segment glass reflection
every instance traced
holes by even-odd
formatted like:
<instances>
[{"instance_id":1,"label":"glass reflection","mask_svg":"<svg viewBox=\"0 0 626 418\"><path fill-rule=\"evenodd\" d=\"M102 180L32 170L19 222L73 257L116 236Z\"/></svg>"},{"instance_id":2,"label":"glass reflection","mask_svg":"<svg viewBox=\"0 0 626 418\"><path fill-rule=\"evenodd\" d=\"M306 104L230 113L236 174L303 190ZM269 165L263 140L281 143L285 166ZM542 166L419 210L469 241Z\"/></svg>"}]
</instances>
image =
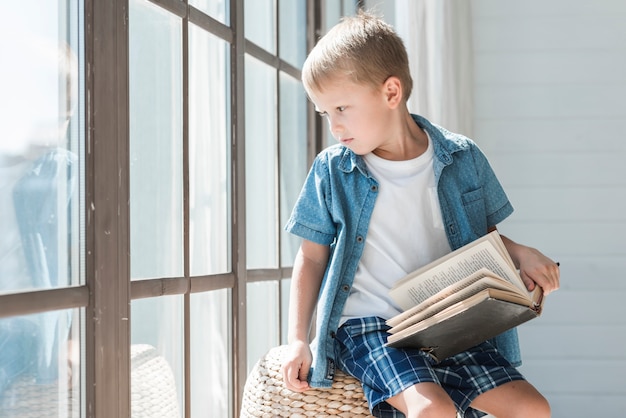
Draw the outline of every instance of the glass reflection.
<instances>
[{"instance_id":1,"label":"glass reflection","mask_svg":"<svg viewBox=\"0 0 626 418\"><path fill-rule=\"evenodd\" d=\"M230 268L231 228L230 203L231 199L230 174L230 107L229 62L228 43L191 24L189 28L189 195L190 275L204 275L228 272Z\"/></svg>"},{"instance_id":2,"label":"glass reflection","mask_svg":"<svg viewBox=\"0 0 626 418\"><path fill-rule=\"evenodd\" d=\"M308 170L307 155L307 129L306 112L307 100L302 85L300 81L284 73L280 73L280 196L281 256L281 266L292 266L301 239L285 231L283 227L287 222L305 179Z\"/></svg>"},{"instance_id":3,"label":"glass reflection","mask_svg":"<svg viewBox=\"0 0 626 418\"><path fill-rule=\"evenodd\" d=\"M183 272L182 137L182 25L181 19L146 0L131 0L129 6L129 19L130 156L131 278L136 279L182 276Z\"/></svg>"},{"instance_id":4,"label":"glass reflection","mask_svg":"<svg viewBox=\"0 0 626 418\"><path fill-rule=\"evenodd\" d=\"M180 418L184 407L182 391L183 385L183 300L182 296L167 296L165 297L133 300L131 306L131 415L147 418Z\"/></svg>"},{"instance_id":5,"label":"glass reflection","mask_svg":"<svg viewBox=\"0 0 626 418\"><path fill-rule=\"evenodd\" d=\"M244 0L244 7L245 37L267 51L272 54L276 54L276 8L275 10L276 0Z\"/></svg>"},{"instance_id":6,"label":"glass reflection","mask_svg":"<svg viewBox=\"0 0 626 418\"><path fill-rule=\"evenodd\" d=\"M78 2L37 1L35 6L38 11L37 16L26 15L22 3L0 2L0 13L3 17L3 30L11 36L0 37L0 54L11 59L0 66L0 124L2 131L0 138L0 279L0 293L60 287L79 283L79 198L81 183L79 173L82 160L80 148L83 138L78 127L82 122L82 104L79 100L79 67L82 57L77 46L80 34L77 13ZM67 24L61 30L58 23L62 18Z\"/></svg>"},{"instance_id":7,"label":"glass reflection","mask_svg":"<svg viewBox=\"0 0 626 418\"><path fill-rule=\"evenodd\" d=\"M190 5L200 10L209 15L220 22L225 24L229 24L229 6L230 2L226 0L189 0L189 5Z\"/></svg>"},{"instance_id":8,"label":"glass reflection","mask_svg":"<svg viewBox=\"0 0 626 418\"><path fill-rule=\"evenodd\" d=\"M247 334L248 372L250 372L255 363L271 348L280 344L280 326L279 322L280 314L279 285L278 281L272 281L270 282L256 282L247 284Z\"/></svg>"},{"instance_id":9,"label":"glass reflection","mask_svg":"<svg viewBox=\"0 0 626 418\"><path fill-rule=\"evenodd\" d=\"M207 411L211 411L211 416L220 417L233 416L230 412L231 386L231 373L232 369L230 335L231 318L230 307L230 290L223 290L194 294L190 296L190 318L191 365L190 369L191 377L191 416L197 417L207 416Z\"/></svg>"},{"instance_id":10,"label":"glass reflection","mask_svg":"<svg viewBox=\"0 0 626 418\"><path fill-rule=\"evenodd\" d=\"M279 1L279 47L280 57L291 64L296 67L301 67L304 62L306 54L306 31L303 29L306 28L306 0Z\"/></svg>"},{"instance_id":11,"label":"glass reflection","mask_svg":"<svg viewBox=\"0 0 626 418\"><path fill-rule=\"evenodd\" d=\"M277 141L276 70L247 54L245 64L246 68L245 83L246 145L246 222L247 260L248 268L276 268L278 264L278 243L277 176Z\"/></svg>"},{"instance_id":12,"label":"glass reflection","mask_svg":"<svg viewBox=\"0 0 626 418\"><path fill-rule=\"evenodd\" d=\"M33 315L0 319L0 413L3 418L11 418L36 417L40 418L67 417L80 417L80 378L81 374L79 320L79 310L62 310Z\"/></svg>"},{"instance_id":13,"label":"glass reflection","mask_svg":"<svg viewBox=\"0 0 626 418\"><path fill-rule=\"evenodd\" d=\"M290 294L291 278L285 278L280 281L280 295L281 311L283 314L280 319L281 335L281 344L288 344L288 316L289 308Z\"/></svg>"}]
</instances>

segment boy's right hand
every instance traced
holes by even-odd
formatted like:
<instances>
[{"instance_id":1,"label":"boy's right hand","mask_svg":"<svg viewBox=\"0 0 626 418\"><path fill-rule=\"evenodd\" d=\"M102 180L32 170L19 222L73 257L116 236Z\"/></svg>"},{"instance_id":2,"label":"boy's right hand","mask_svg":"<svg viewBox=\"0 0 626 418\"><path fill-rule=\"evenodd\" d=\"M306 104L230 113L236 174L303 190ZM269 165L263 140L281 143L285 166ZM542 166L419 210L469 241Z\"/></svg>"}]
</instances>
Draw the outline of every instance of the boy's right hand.
<instances>
[{"instance_id":1,"label":"boy's right hand","mask_svg":"<svg viewBox=\"0 0 626 418\"><path fill-rule=\"evenodd\" d=\"M289 344L288 348L282 367L283 380L287 389L297 392L303 392L310 389L307 379L308 374L312 361L312 354L308 343L301 341L297 341Z\"/></svg>"}]
</instances>

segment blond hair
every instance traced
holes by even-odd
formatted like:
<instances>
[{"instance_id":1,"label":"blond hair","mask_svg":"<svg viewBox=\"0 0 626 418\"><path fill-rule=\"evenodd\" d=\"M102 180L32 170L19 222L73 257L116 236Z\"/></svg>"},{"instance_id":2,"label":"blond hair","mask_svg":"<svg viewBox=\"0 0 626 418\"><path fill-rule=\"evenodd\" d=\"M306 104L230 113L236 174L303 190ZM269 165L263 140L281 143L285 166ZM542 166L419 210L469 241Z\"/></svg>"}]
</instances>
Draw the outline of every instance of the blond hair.
<instances>
[{"instance_id":1,"label":"blond hair","mask_svg":"<svg viewBox=\"0 0 626 418\"><path fill-rule=\"evenodd\" d=\"M381 86L389 77L394 76L398 78L402 84L404 102L410 95L413 83L410 73L407 53L403 42L390 25L373 15L365 12L359 12L356 16L345 17L324 36L318 42L305 61L302 72L302 80L306 91L316 90L321 91L324 83L336 76L346 76L352 81L359 84L366 84L376 88Z\"/></svg>"}]
</instances>

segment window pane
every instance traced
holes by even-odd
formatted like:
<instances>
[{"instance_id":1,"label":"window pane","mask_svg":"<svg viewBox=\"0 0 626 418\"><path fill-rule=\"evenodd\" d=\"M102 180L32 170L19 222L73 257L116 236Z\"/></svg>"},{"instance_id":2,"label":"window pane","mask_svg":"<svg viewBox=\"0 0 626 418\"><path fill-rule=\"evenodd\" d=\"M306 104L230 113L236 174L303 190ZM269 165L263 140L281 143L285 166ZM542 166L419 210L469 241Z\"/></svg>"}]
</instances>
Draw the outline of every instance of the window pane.
<instances>
[{"instance_id":1,"label":"window pane","mask_svg":"<svg viewBox=\"0 0 626 418\"><path fill-rule=\"evenodd\" d=\"M220 22L225 24L229 24L229 0L189 0L189 5L193 6L198 9L204 12Z\"/></svg>"},{"instance_id":2,"label":"window pane","mask_svg":"<svg viewBox=\"0 0 626 418\"><path fill-rule=\"evenodd\" d=\"M291 279L282 279L280 283L281 289L281 310L282 314L280 319L281 321L280 325L281 329L281 344L288 344L288 319L289 303L290 293Z\"/></svg>"},{"instance_id":3,"label":"window pane","mask_svg":"<svg viewBox=\"0 0 626 418\"><path fill-rule=\"evenodd\" d=\"M178 276L183 275L182 170L182 85L181 81L182 61L181 55L182 35L181 20L146 0L130 0L129 42L130 90L130 204L131 226L131 275L133 279Z\"/></svg>"},{"instance_id":4,"label":"window pane","mask_svg":"<svg viewBox=\"0 0 626 418\"><path fill-rule=\"evenodd\" d=\"M230 270L231 228L230 204L231 198L230 173L230 118L229 61L228 44L193 25L189 25L189 145L190 193L189 198L190 220L190 275L199 275L228 272Z\"/></svg>"},{"instance_id":5,"label":"window pane","mask_svg":"<svg viewBox=\"0 0 626 418\"><path fill-rule=\"evenodd\" d=\"M24 4L19 2L1 2L0 8L5 36L0 37L0 54L7 59L0 68L0 124L3 130L0 141L0 293L59 287L82 283L80 272L80 220L83 182L82 128L83 124L82 78L81 71L83 56L77 40L83 38L77 11L80 2L39 1L30 5L38 10L37 14L27 13Z\"/></svg>"},{"instance_id":6,"label":"window pane","mask_svg":"<svg viewBox=\"0 0 626 418\"><path fill-rule=\"evenodd\" d=\"M131 307L131 415L149 418L172 417L181 417L184 409L182 390L183 386L183 340L183 296L164 296L166 297L132 300Z\"/></svg>"},{"instance_id":7,"label":"window pane","mask_svg":"<svg viewBox=\"0 0 626 418\"><path fill-rule=\"evenodd\" d=\"M305 59L306 53L306 0L279 1L280 13L279 49L281 58L297 67L301 67Z\"/></svg>"},{"instance_id":8,"label":"window pane","mask_svg":"<svg viewBox=\"0 0 626 418\"><path fill-rule=\"evenodd\" d=\"M336 0L328 1L330 0L325 0L324 5L322 9L324 14L323 25L322 29L324 33L326 32L336 24L338 23L342 15L342 7L341 2L337 2Z\"/></svg>"},{"instance_id":9,"label":"window pane","mask_svg":"<svg viewBox=\"0 0 626 418\"><path fill-rule=\"evenodd\" d=\"M280 304L277 280L269 282L256 282L247 284L247 333L248 373L256 362L271 348L280 344L279 333L280 326L279 322Z\"/></svg>"},{"instance_id":10,"label":"window pane","mask_svg":"<svg viewBox=\"0 0 626 418\"><path fill-rule=\"evenodd\" d=\"M191 359L191 409L193 417L202 417L206 416L224 417L233 416L230 411L232 362L231 358L230 329L232 325L230 309L230 290L222 290L191 295L190 299ZM207 415L207 410L212 412Z\"/></svg>"},{"instance_id":11,"label":"window pane","mask_svg":"<svg viewBox=\"0 0 626 418\"><path fill-rule=\"evenodd\" d=\"M324 0L322 9L324 14L324 20L323 25L324 29L324 33L326 32L340 21L341 17L354 15L357 10L357 2L353 0L343 0L339 1L335 0Z\"/></svg>"},{"instance_id":12,"label":"window pane","mask_svg":"<svg viewBox=\"0 0 626 418\"><path fill-rule=\"evenodd\" d=\"M245 37L249 40L273 54L276 54L276 43L275 0L244 0L244 9Z\"/></svg>"},{"instance_id":13,"label":"window pane","mask_svg":"<svg viewBox=\"0 0 626 418\"><path fill-rule=\"evenodd\" d=\"M80 314L80 310L62 310L33 315L0 319L0 409L2 418L41 417L80 417L81 363Z\"/></svg>"},{"instance_id":14,"label":"window pane","mask_svg":"<svg viewBox=\"0 0 626 418\"><path fill-rule=\"evenodd\" d=\"M278 264L277 259L277 237L278 225L277 210L276 167L277 163L276 126L276 70L247 55L245 62L246 67L245 84L246 99L245 106L246 121L245 125L246 139L245 145L246 153L246 212L247 260L248 268L276 268Z\"/></svg>"},{"instance_id":15,"label":"window pane","mask_svg":"<svg viewBox=\"0 0 626 418\"><path fill-rule=\"evenodd\" d=\"M280 73L280 180L281 214L280 229L282 238L281 243L281 260L282 266L291 266L300 243L300 238L286 232L283 227L286 223L304 182L308 170L307 159L307 146L306 97L301 83L296 79L284 73Z\"/></svg>"}]
</instances>

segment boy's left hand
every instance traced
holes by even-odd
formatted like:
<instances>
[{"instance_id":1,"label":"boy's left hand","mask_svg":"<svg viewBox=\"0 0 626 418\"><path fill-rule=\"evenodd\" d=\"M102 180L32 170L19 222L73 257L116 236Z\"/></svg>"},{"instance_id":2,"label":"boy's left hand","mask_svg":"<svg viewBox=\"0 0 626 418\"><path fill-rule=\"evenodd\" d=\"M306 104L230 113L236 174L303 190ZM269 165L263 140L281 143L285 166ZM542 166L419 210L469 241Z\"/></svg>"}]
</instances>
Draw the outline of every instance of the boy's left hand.
<instances>
[{"instance_id":1,"label":"boy's left hand","mask_svg":"<svg viewBox=\"0 0 626 418\"><path fill-rule=\"evenodd\" d=\"M559 264L550 259L534 248L520 246L518 253L518 258L520 275L528 290L531 291L535 289L535 286L540 286L543 290L544 296L558 289L560 285L560 271Z\"/></svg>"},{"instance_id":2,"label":"boy's left hand","mask_svg":"<svg viewBox=\"0 0 626 418\"><path fill-rule=\"evenodd\" d=\"M519 244L513 241L504 235L500 235L506 248L515 264L519 269L521 278L529 291L533 291L537 285L543 289L543 294L546 295L558 289L560 284L560 271L559 264L547 257L542 253L534 248ZM497 229L493 227L490 232Z\"/></svg>"}]
</instances>

